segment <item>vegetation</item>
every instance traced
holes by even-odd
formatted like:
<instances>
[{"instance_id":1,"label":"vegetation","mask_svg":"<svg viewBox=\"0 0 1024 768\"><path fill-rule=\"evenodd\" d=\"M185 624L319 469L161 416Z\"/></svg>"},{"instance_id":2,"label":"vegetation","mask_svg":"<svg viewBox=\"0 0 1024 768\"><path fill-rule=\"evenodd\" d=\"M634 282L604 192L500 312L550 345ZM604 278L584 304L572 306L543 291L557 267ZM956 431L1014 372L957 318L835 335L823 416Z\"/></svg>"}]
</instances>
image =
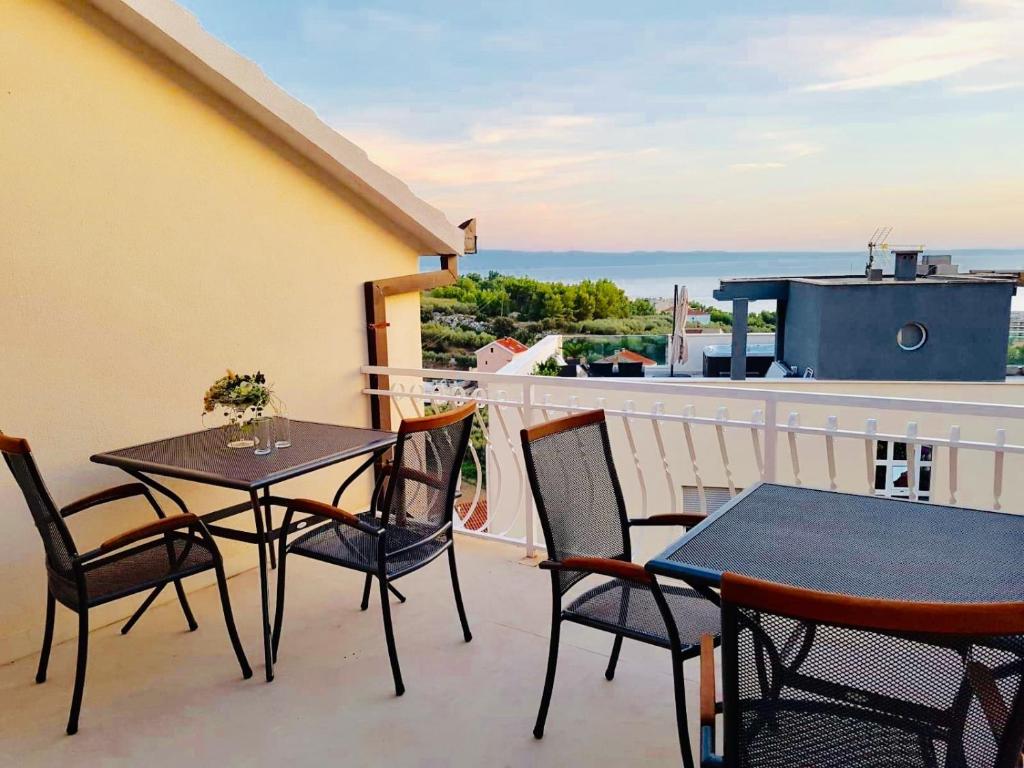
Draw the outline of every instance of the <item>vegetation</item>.
<instances>
[{"instance_id":1,"label":"vegetation","mask_svg":"<svg viewBox=\"0 0 1024 768\"><path fill-rule=\"evenodd\" d=\"M536 364L532 371L532 375L547 376L558 376L561 367L555 357L549 357L549 358Z\"/></svg>"},{"instance_id":2,"label":"vegetation","mask_svg":"<svg viewBox=\"0 0 1024 768\"><path fill-rule=\"evenodd\" d=\"M607 318L622 318L641 313L653 313L653 304L647 299L631 300L624 291L608 279L585 280L577 284L538 281L531 278L506 275L491 271L485 278L478 274L470 274L459 278L454 285L434 289L430 294L432 298L454 299L457 304L474 305L478 316L492 318L517 313L519 320L540 321L553 318L578 321Z\"/></svg>"},{"instance_id":3,"label":"vegetation","mask_svg":"<svg viewBox=\"0 0 1024 768\"><path fill-rule=\"evenodd\" d=\"M506 275L492 271L485 276L473 273L460 277L455 284L438 288L424 294L421 304L422 339L424 363L432 367L467 369L475 365L475 350L500 337L512 337L529 346L546 334L557 333L570 337L585 336L623 337L608 341L658 360L664 360L665 337L671 333L673 320L670 312L658 312L650 298L632 299L609 279L585 280L577 284L539 281L531 278ZM602 356L614 351L591 341L569 338L564 352L569 356ZM691 302L693 311L709 312L713 324L726 330L732 327L732 314ZM774 330L775 312L761 312L750 315L749 328L752 332Z\"/></svg>"},{"instance_id":4,"label":"vegetation","mask_svg":"<svg viewBox=\"0 0 1024 768\"><path fill-rule=\"evenodd\" d=\"M776 312L767 310L748 314L748 331L753 332L774 332L776 324ZM695 312L708 313L712 325L731 329L733 322L733 314L719 309L691 301L691 310Z\"/></svg>"},{"instance_id":5,"label":"vegetation","mask_svg":"<svg viewBox=\"0 0 1024 768\"><path fill-rule=\"evenodd\" d=\"M1024 365L1024 342L1018 339L1009 345L1007 359L1008 364L1013 365Z\"/></svg>"}]
</instances>

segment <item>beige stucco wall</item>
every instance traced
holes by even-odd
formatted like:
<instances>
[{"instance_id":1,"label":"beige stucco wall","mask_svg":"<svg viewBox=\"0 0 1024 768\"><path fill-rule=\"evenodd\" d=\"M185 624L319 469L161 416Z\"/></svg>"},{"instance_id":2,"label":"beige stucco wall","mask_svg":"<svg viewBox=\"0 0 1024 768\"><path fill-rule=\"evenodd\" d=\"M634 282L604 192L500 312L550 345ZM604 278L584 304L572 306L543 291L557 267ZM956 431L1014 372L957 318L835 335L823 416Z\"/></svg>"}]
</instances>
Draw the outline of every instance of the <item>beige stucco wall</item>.
<instances>
[{"instance_id":1,"label":"beige stucco wall","mask_svg":"<svg viewBox=\"0 0 1024 768\"><path fill-rule=\"evenodd\" d=\"M85 4L44 0L0 0L0 263L3 328L0 337L0 430L28 438L58 504L128 478L117 471L88 463L94 452L200 428L202 392L228 366L240 371L263 369L295 416L366 426L370 415L358 366L366 361L362 282L417 271L417 249L332 181ZM0 485L0 662L35 651L41 632L45 591L42 548L14 483L4 467ZM397 365L420 365L418 296L389 300L391 361ZM116 530L151 519L139 504L123 503L72 518L72 531L84 550ZM324 498L346 472L335 468L279 488L282 493ZM238 496L174 483L197 512ZM226 549L233 572L256 564L252 547ZM129 599L96 613L94 625L128 614L134 605ZM70 612L58 611L58 640L74 634ZM242 638L254 656L257 638Z\"/></svg>"}]
</instances>

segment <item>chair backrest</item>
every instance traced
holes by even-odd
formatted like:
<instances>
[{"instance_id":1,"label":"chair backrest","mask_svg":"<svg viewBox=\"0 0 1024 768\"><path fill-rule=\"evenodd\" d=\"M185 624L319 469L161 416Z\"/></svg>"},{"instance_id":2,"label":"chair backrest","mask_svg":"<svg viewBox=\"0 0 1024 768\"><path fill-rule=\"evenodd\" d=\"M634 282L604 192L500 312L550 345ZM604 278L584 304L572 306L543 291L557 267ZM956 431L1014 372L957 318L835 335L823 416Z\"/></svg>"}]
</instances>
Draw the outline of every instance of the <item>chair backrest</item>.
<instances>
[{"instance_id":1,"label":"chair backrest","mask_svg":"<svg viewBox=\"0 0 1024 768\"><path fill-rule=\"evenodd\" d=\"M549 559L559 561L567 557L597 557L629 560L631 556L625 503L613 461L604 410L594 410L548 422L522 431L521 437L528 476L542 526ZM557 572L563 593L587 574L577 571Z\"/></svg>"},{"instance_id":2,"label":"chair backrest","mask_svg":"<svg viewBox=\"0 0 1024 768\"><path fill-rule=\"evenodd\" d=\"M27 440L8 436L0 432L0 451L20 488L42 539L48 564L53 571L64 577L72 577L72 559L77 553L72 537L37 468Z\"/></svg>"},{"instance_id":3,"label":"chair backrest","mask_svg":"<svg viewBox=\"0 0 1024 768\"><path fill-rule=\"evenodd\" d=\"M442 528L452 520L455 496L476 410L475 402L434 415L403 420L399 429L399 437L384 499L382 523L386 526L399 526L413 528L424 537Z\"/></svg>"},{"instance_id":4,"label":"chair backrest","mask_svg":"<svg viewBox=\"0 0 1024 768\"><path fill-rule=\"evenodd\" d=\"M804 590L726 573L722 581L722 666L726 766L812 765L818 768L916 765L952 768L1012 768L1020 765L1024 730L1024 603L972 604L938 604L862 598Z\"/></svg>"}]
</instances>

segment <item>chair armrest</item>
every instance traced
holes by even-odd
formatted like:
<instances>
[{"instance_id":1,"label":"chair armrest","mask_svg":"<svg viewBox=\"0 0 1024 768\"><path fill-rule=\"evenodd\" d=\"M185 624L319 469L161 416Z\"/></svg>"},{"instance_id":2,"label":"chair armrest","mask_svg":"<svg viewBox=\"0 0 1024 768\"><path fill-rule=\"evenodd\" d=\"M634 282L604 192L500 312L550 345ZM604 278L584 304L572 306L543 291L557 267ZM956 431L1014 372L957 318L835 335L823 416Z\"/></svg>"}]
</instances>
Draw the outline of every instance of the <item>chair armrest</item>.
<instances>
[{"instance_id":1,"label":"chair armrest","mask_svg":"<svg viewBox=\"0 0 1024 768\"><path fill-rule=\"evenodd\" d=\"M966 664L966 675L980 703L984 714L994 735L999 738L1004 731L1010 714L1005 700L1000 692L990 668L973 660Z\"/></svg>"},{"instance_id":2,"label":"chair armrest","mask_svg":"<svg viewBox=\"0 0 1024 768\"><path fill-rule=\"evenodd\" d=\"M92 507L121 499L148 494L148 490L144 484L136 482L105 489L72 502L61 509L61 516L67 517Z\"/></svg>"},{"instance_id":3,"label":"chair armrest","mask_svg":"<svg viewBox=\"0 0 1024 768\"><path fill-rule=\"evenodd\" d=\"M446 490L447 487L446 482L434 475L409 467L400 467L397 471L398 477L420 483L439 490Z\"/></svg>"},{"instance_id":4,"label":"chair armrest","mask_svg":"<svg viewBox=\"0 0 1024 768\"><path fill-rule=\"evenodd\" d=\"M716 710L716 679L714 661L715 640L711 634L704 634L701 639L700 650L700 687L699 698L701 767L706 768L725 764L722 756L715 754Z\"/></svg>"},{"instance_id":5,"label":"chair armrest","mask_svg":"<svg viewBox=\"0 0 1024 768\"><path fill-rule=\"evenodd\" d=\"M163 533L199 524L199 520L196 515L189 513L160 519L129 530L103 541L95 552L100 553L110 552L135 542Z\"/></svg>"},{"instance_id":6,"label":"chair armrest","mask_svg":"<svg viewBox=\"0 0 1024 768\"><path fill-rule=\"evenodd\" d=\"M645 570L641 565L626 561L606 558L584 557L568 557L561 561L545 561L540 564L541 568L553 570L580 571L633 581L649 585L654 583L654 577Z\"/></svg>"},{"instance_id":7,"label":"chair armrest","mask_svg":"<svg viewBox=\"0 0 1024 768\"><path fill-rule=\"evenodd\" d=\"M700 648L700 722L702 726L709 725L714 727L716 714L716 678L714 660L714 637L709 634L704 634L701 639Z\"/></svg>"},{"instance_id":8,"label":"chair armrest","mask_svg":"<svg viewBox=\"0 0 1024 768\"><path fill-rule=\"evenodd\" d=\"M677 514L662 514L654 515L644 518L633 518L628 520L630 526L650 526L677 525L689 528L697 525L706 519L706 515L689 513L681 513Z\"/></svg>"},{"instance_id":9,"label":"chair armrest","mask_svg":"<svg viewBox=\"0 0 1024 768\"><path fill-rule=\"evenodd\" d=\"M308 499L299 498L288 501L288 514L295 511L328 518L344 524L371 535L378 535L382 533L382 529L372 526L361 520L356 516L339 508L326 503Z\"/></svg>"}]
</instances>

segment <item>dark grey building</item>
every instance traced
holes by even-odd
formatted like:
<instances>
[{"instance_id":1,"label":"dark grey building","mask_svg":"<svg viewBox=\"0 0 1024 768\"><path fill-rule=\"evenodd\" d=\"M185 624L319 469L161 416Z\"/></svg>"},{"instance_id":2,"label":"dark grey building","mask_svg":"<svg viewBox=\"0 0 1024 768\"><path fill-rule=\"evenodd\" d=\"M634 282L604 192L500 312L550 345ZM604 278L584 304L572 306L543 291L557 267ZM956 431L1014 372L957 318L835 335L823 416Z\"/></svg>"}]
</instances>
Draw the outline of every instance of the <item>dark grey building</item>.
<instances>
[{"instance_id":1,"label":"dark grey building","mask_svg":"<svg viewBox=\"0 0 1024 768\"><path fill-rule=\"evenodd\" d=\"M899 256L896 276L872 276L748 278L722 280L715 299L732 301L734 314L732 379L745 378L746 362L737 363L746 350L746 322L749 300L775 300L777 304L776 360L785 364L795 375L821 379L994 381L1005 379L1011 300L1020 277L1018 273L958 273L947 268L943 274L928 274L928 266Z\"/></svg>"}]
</instances>

